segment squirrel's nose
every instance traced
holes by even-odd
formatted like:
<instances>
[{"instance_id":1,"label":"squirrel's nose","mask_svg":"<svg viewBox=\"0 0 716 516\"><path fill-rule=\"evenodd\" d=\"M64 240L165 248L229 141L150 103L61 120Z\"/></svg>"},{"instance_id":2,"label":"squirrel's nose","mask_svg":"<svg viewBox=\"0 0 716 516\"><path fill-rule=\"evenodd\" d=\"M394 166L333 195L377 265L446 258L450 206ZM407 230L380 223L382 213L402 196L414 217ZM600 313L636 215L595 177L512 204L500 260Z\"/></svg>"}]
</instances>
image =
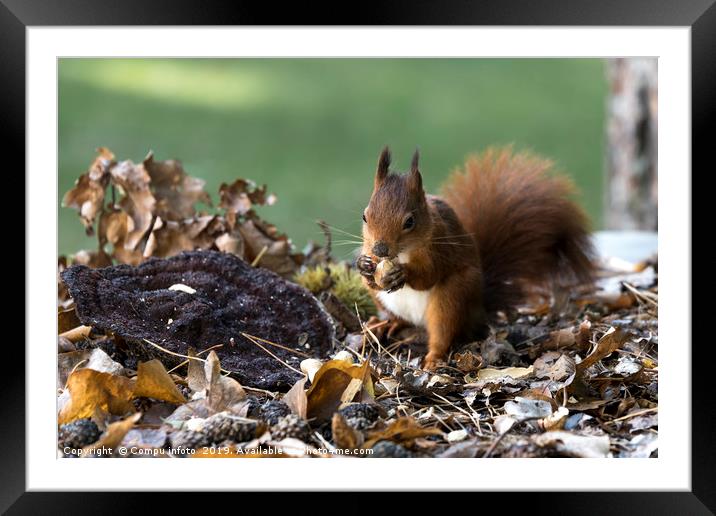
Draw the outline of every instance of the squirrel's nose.
<instances>
[{"instance_id":1,"label":"squirrel's nose","mask_svg":"<svg viewBox=\"0 0 716 516\"><path fill-rule=\"evenodd\" d=\"M374 244L372 251L377 257L387 257L389 253L388 248L388 247L384 242L380 241L379 241Z\"/></svg>"}]
</instances>

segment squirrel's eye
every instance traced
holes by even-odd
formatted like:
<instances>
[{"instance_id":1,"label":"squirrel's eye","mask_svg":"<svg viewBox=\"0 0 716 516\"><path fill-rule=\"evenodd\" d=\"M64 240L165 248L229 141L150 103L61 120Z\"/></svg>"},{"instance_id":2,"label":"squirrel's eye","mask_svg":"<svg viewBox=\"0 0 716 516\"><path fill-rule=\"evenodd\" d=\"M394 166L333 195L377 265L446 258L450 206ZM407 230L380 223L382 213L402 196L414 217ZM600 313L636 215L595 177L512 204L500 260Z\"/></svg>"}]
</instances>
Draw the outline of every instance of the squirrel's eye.
<instances>
[{"instance_id":1,"label":"squirrel's eye","mask_svg":"<svg viewBox=\"0 0 716 516\"><path fill-rule=\"evenodd\" d=\"M403 227L404 230L409 230L413 228L415 224L414 216L410 215L404 222Z\"/></svg>"},{"instance_id":2,"label":"squirrel's eye","mask_svg":"<svg viewBox=\"0 0 716 516\"><path fill-rule=\"evenodd\" d=\"M365 213L363 213L362 218L363 222L367 223L367 221Z\"/></svg>"}]
</instances>

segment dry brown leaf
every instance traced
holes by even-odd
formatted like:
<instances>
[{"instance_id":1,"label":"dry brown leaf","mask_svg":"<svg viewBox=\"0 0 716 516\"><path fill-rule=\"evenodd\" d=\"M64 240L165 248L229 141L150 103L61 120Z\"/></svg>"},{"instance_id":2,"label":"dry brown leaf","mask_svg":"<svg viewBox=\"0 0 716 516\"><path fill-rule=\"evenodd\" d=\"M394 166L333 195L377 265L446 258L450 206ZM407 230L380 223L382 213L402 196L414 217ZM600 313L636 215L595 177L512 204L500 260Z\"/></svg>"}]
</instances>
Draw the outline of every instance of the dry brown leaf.
<instances>
[{"instance_id":1,"label":"dry brown leaf","mask_svg":"<svg viewBox=\"0 0 716 516\"><path fill-rule=\"evenodd\" d=\"M230 184L222 183L219 190L220 200L220 207L225 208L225 215L230 227L234 228L239 217L243 217L251 212L254 204L261 205L265 204L270 205L275 202L275 196L266 194L266 185L259 187L251 181L244 179L238 179Z\"/></svg>"},{"instance_id":2,"label":"dry brown leaf","mask_svg":"<svg viewBox=\"0 0 716 516\"><path fill-rule=\"evenodd\" d=\"M346 450L354 450L359 448L363 443L363 435L348 424L345 419L340 413L337 412L333 414L331 427L333 439L336 447Z\"/></svg>"},{"instance_id":3,"label":"dry brown leaf","mask_svg":"<svg viewBox=\"0 0 716 516\"><path fill-rule=\"evenodd\" d=\"M278 235L274 226L262 223L256 220L249 220L239 226L238 229L245 243L245 257L248 262L252 263L259 257L257 265L270 270L284 277L290 277L297 270L297 264L291 254L291 243L285 236Z\"/></svg>"},{"instance_id":4,"label":"dry brown leaf","mask_svg":"<svg viewBox=\"0 0 716 516\"><path fill-rule=\"evenodd\" d=\"M123 245L128 233L133 229L133 221L126 213L116 208L112 207L102 213L99 223L98 232L98 236L101 248L107 243L115 246Z\"/></svg>"},{"instance_id":5,"label":"dry brown leaf","mask_svg":"<svg viewBox=\"0 0 716 516\"><path fill-rule=\"evenodd\" d=\"M84 368L74 372L69 376L67 384L70 395L70 400L61 410L59 414L59 424L65 424L80 418L91 417L97 408L114 415L122 415L135 410L131 402L134 392L134 384L129 378L96 371L92 369Z\"/></svg>"},{"instance_id":6,"label":"dry brown leaf","mask_svg":"<svg viewBox=\"0 0 716 516\"><path fill-rule=\"evenodd\" d=\"M77 351L76 350L75 344L68 339L62 336L58 336L58 353L65 353L73 351Z\"/></svg>"},{"instance_id":7,"label":"dry brown leaf","mask_svg":"<svg viewBox=\"0 0 716 516\"><path fill-rule=\"evenodd\" d=\"M326 362L316 374L310 388L307 393L307 416L322 421L331 419L334 412L339 408L342 403L353 401L353 398L365 388L369 395L373 397L373 389L370 374L370 364L366 361L361 365L351 364L343 360L333 360ZM345 399L351 395L350 399Z\"/></svg>"},{"instance_id":8,"label":"dry brown leaf","mask_svg":"<svg viewBox=\"0 0 716 516\"><path fill-rule=\"evenodd\" d=\"M156 359L150 361L140 363L138 367L136 382L134 393L135 397L147 397L179 404L185 403L185 399L168 373L160 361Z\"/></svg>"},{"instance_id":9,"label":"dry brown leaf","mask_svg":"<svg viewBox=\"0 0 716 516\"><path fill-rule=\"evenodd\" d=\"M151 151L144 160L142 165L151 179L151 184L156 200L156 214L165 220L179 220L192 217L196 214L195 205L200 202L211 206L211 200L204 188L206 181L187 175L180 161L176 160L155 161Z\"/></svg>"},{"instance_id":10,"label":"dry brown leaf","mask_svg":"<svg viewBox=\"0 0 716 516\"><path fill-rule=\"evenodd\" d=\"M513 418L517 421L521 421L531 419L544 418L550 416L553 412L551 402L546 400L527 398L518 396L512 401L507 401L504 405L505 413Z\"/></svg>"},{"instance_id":11,"label":"dry brown leaf","mask_svg":"<svg viewBox=\"0 0 716 516\"><path fill-rule=\"evenodd\" d=\"M97 216L101 211L103 206L107 181L105 176L100 175L98 179L92 179L89 172L79 177L75 183L74 187L65 194L62 203L63 206L76 209L79 213L82 222L88 235L93 235L93 225Z\"/></svg>"},{"instance_id":12,"label":"dry brown leaf","mask_svg":"<svg viewBox=\"0 0 716 516\"><path fill-rule=\"evenodd\" d=\"M283 396L282 400L291 410L295 414L305 420L307 416L307 407L308 401L305 389L305 385L307 381L307 377L305 377L298 380L287 393Z\"/></svg>"},{"instance_id":13,"label":"dry brown leaf","mask_svg":"<svg viewBox=\"0 0 716 516\"><path fill-rule=\"evenodd\" d=\"M193 392L192 400L177 407L165 420L175 423L186 421L192 418L206 418L218 412L227 411L236 416L245 417L248 411L249 407L244 390L237 381L221 374L221 369L218 357L212 350L205 361L194 359L196 355L194 348L189 348L188 353L189 359L187 379L187 383Z\"/></svg>"},{"instance_id":14,"label":"dry brown leaf","mask_svg":"<svg viewBox=\"0 0 716 516\"><path fill-rule=\"evenodd\" d=\"M538 423L540 428L546 431L553 431L560 430L564 427L566 420L569 415L569 409L561 405L555 412L539 421Z\"/></svg>"},{"instance_id":15,"label":"dry brown leaf","mask_svg":"<svg viewBox=\"0 0 716 516\"><path fill-rule=\"evenodd\" d=\"M121 263L136 265L142 261L142 255L141 251L128 244L127 240L128 236L134 229L134 221L128 214L123 211L113 207L109 210L103 212L99 222L98 237L100 245L103 249L107 243L111 244L113 249L112 256Z\"/></svg>"},{"instance_id":16,"label":"dry brown leaf","mask_svg":"<svg viewBox=\"0 0 716 516\"><path fill-rule=\"evenodd\" d=\"M74 255L72 261L73 265L76 264L85 265L91 268L98 268L110 266L112 265L112 258L103 250L97 250L93 251L85 250L81 250Z\"/></svg>"},{"instance_id":17,"label":"dry brown leaf","mask_svg":"<svg viewBox=\"0 0 716 516\"><path fill-rule=\"evenodd\" d=\"M565 348L569 348L575 345L575 336L572 328L566 328L551 332L547 341L542 344L542 350L555 350Z\"/></svg>"},{"instance_id":18,"label":"dry brown leaf","mask_svg":"<svg viewBox=\"0 0 716 516\"><path fill-rule=\"evenodd\" d=\"M576 338L576 343L579 350L583 351L589 349L590 345L591 335L591 323L589 320L585 320L580 324Z\"/></svg>"},{"instance_id":19,"label":"dry brown leaf","mask_svg":"<svg viewBox=\"0 0 716 516\"><path fill-rule=\"evenodd\" d=\"M442 435L442 431L435 427L421 427L415 419L409 416L405 416L397 419L385 429L369 432L368 438L362 448L370 448L377 442L381 440L388 440L410 447L416 438L432 435Z\"/></svg>"},{"instance_id":20,"label":"dry brown leaf","mask_svg":"<svg viewBox=\"0 0 716 516\"><path fill-rule=\"evenodd\" d=\"M125 435L121 442L122 445L129 448L133 447L148 448L152 448L156 449L163 448L166 443L167 433L165 429L161 428L133 428ZM146 422L146 414L144 414L144 422Z\"/></svg>"},{"instance_id":21,"label":"dry brown leaf","mask_svg":"<svg viewBox=\"0 0 716 516\"><path fill-rule=\"evenodd\" d=\"M236 255L240 257L244 257L244 242L239 232L232 232L230 233L223 233L215 239L214 244L218 250Z\"/></svg>"},{"instance_id":22,"label":"dry brown leaf","mask_svg":"<svg viewBox=\"0 0 716 516\"><path fill-rule=\"evenodd\" d=\"M353 378L346 387L342 394L340 398L341 404L349 403L357 399L356 397L363 389L364 379L360 378Z\"/></svg>"},{"instance_id":23,"label":"dry brown leaf","mask_svg":"<svg viewBox=\"0 0 716 516\"><path fill-rule=\"evenodd\" d=\"M217 412L225 410L231 410L233 406L239 403L247 396L242 386L236 380L222 375L218 357L212 349L208 356L205 365L205 372L207 383L206 401L209 408Z\"/></svg>"},{"instance_id":24,"label":"dry brown leaf","mask_svg":"<svg viewBox=\"0 0 716 516\"><path fill-rule=\"evenodd\" d=\"M66 256L63 255L58 257L57 268L57 277L58 299L58 308L63 310L71 308L75 305L69 294L68 290L62 279L61 274L68 266L68 260Z\"/></svg>"},{"instance_id":25,"label":"dry brown leaf","mask_svg":"<svg viewBox=\"0 0 716 516\"><path fill-rule=\"evenodd\" d=\"M467 373L473 372L478 370L483 366L483 361L481 356L470 351L469 349L461 353L455 353L454 358L456 363L456 367L461 371Z\"/></svg>"},{"instance_id":26,"label":"dry brown leaf","mask_svg":"<svg viewBox=\"0 0 716 516\"><path fill-rule=\"evenodd\" d=\"M110 424L97 442L83 448L83 453L82 457L87 457L91 456L91 451L104 448L113 450L120 445L127 433L133 428L135 424L141 417L142 413L135 413L120 421Z\"/></svg>"},{"instance_id":27,"label":"dry brown leaf","mask_svg":"<svg viewBox=\"0 0 716 516\"><path fill-rule=\"evenodd\" d=\"M80 325L60 334L59 336L68 340L74 343L88 338L90 334L92 328L90 326Z\"/></svg>"},{"instance_id":28,"label":"dry brown leaf","mask_svg":"<svg viewBox=\"0 0 716 516\"><path fill-rule=\"evenodd\" d=\"M58 354L58 388L63 389L72 373L83 368L91 369L98 372L107 373L113 375L124 375L124 368L121 364L111 359L101 348L92 348L94 349L76 350Z\"/></svg>"},{"instance_id":29,"label":"dry brown leaf","mask_svg":"<svg viewBox=\"0 0 716 516\"><path fill-rule=\"evenodd\" d=\"M160 257L167 257L175 255L182 251L200 249L209 249L214 243L215 238L207 229L215 217L208 216L179 221L163 220L160 216L156 219L144 250L144 258L151 256Z\"/></svg>"},{"instance_id":30,"label":"dry brown leaf","mask_svg":"<svg viewBox=\"0 0 716 516\"><path fill-rule=\"evenodd\" d=\"M109 170L115 163L115 156L112 151L105 147L100 147L96 149L97 155L88 168L88 173L91 179L95 181L98 181L103 178L107 177Z\"/></svg>"},{"instance_id":31,"label":"dry brown leaf","mask_svg":"<svg viewBox=\"0 0 716 516\"><path fill-rule=\"evenodd\" d=\"M538 446L543 447L551 448L563 455L572 457L591 458L603 458L609 456L610 448L610 441L608 435L580 435L564 431L550 431L543 434L536 435L532 439Z\"/></svg>"},{"instance_id":32,"label":"dry brown leaf","mask_svg":"<svg viewBox=\"0 0 716 516\"><path fill-rule=\"evenodd\" d=\"M237 217L247 214L252 208L252 204L247 191L250 185L249 182L243 179L238 179L231 184L222 183L219 190L220 200L220 207L226 210L226 217L230 227L232 228L236 226Z\"/></svg>"},{"instance_id":33,"label":"dry brown leaf","mask_svg":"<svg viewBox=\"0 0 716 516\"><path fill-rule=\"evenodd\" d=\"M81 325L81 323L78 318L74 306L72 308L58 311L58 334L61 334L65 332Z\"/></svg>"},{"instance_id":34,"label":"dry brown leaf","mask_svg":"<svg viewBox=\"0 0 716 516\"><path fill-rule=\"evenodd\" d=\"M205 369L203 361L194 359L197 357L195 349L190 347L187 352L187 356L190 357L188 361L187 378L186 378L189 388L194 392L200 392L205 390L208 384L205 372Z\"/></svg>"},{"instance_id":35,"label":"dry brown leaf","mask_svg":"<svg viewBox=\"0 0 716 516\"><path fill-rule=\"evenodd\" d=\"M498 434L504 434L512 429L512 428L517 422L517 420L507 414L496 416L494 423L494 428Z\"/></svg>"},{"instance_id":36,"label":"dry brown leaf","mask_svg":"<svg viewBox=\"0 0 716 516\"><path fill-rule=\"evenodd\" d=\"M88 360L89 350L83 350L79 351L75 350L69 352L59 353L57 358L58 364L57 389L62 389L64 388L71 373L78 369L80 365Z\"/></svg>"},{"instance_id":37,"label":"dry brown leaf","mask_svg":"<svg viewBox=\"0 0 716 516\"><path fill-rule=\"evenodd\" d=\"M553 382L557 382L557 387L561 388L571 384L576 374L576 367L574 359L567 355L552 351L544 354L537 359L533 365L535 377L540 378L547 378Z\"/></svg>"},{"instance_id":38,"label":"dry brown leaf","mask_svg":"<svg viewBox=\"0 0 716 516\"><path fill-rule=\"evenodd\" d=\"M480 369L477 374L477 381L488 380L495 380L507 377L514 379L518 379L530 376L534 370L532 365L528 367L509 367L500 369L490 368Z\"/></svg>"},{"instance_id":39,"label":"dry brown leaf","mask_svg":"<svg viewBox=\"0 0 716 516\"><path fill-rule=\"evenodd\" d=\"M112 167L110 171L112 183L117 186L124 195L119 204L122 209L132 220L131 228L128 232L125 245L127 249L135 249L151 226L154 215L156 201L149 188L151 178L144 168L136 165L131 160L125 160Z\"/></svg>"},{"instance_id":40,"label":"dry brown leaf","mask_svg":"<svg viewBox=\"0 0 716 516\"><path fill-rule=\"evenodd\" d=\"M589 356L576 365L578 372L582 372L621 347L629 339L629 334L620 328L613 328L613 327L599 339L595 348Z\"/></svg>"}]
</instances>

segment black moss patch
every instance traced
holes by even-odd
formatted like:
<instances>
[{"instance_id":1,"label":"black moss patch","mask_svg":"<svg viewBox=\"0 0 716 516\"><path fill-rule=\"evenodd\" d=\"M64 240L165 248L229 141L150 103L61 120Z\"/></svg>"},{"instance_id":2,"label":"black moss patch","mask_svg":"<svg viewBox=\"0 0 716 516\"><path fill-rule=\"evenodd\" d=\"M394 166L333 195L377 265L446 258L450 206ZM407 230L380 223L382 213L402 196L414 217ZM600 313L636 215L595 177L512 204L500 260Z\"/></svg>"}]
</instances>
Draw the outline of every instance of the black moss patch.
<instances>
[{"instance_id":1,"label":"black moss patch","mask_svg":"<svg viewBox=\"0 0 716 516\"><path fill-rule=\"evenodd\" d=\"M186 354L190 345L199 351L218 344L224 344L217 351L223 368L235 372L235 376L243 385L272 390L286 390L301 376L280 363L243 336L242 332L258 337L322 358L330 349L334 332L333 323L316 299L305 289L287 281L267 270L252 267L234 255L212 251L191 251L166 259L150 259L136 267L120 265L95 270L84 266L73 266L63 272L62 277L75 301L77 313L81 322L106 332L111 332L136 345L151 357L157 357L170 367L182 361L145 343L144 338L170 351ZM302 357L275 346L261 344L274 354L297 369ZM168 288L178 283L195 289L193 294Z\"/></svg>"}]
</instances>

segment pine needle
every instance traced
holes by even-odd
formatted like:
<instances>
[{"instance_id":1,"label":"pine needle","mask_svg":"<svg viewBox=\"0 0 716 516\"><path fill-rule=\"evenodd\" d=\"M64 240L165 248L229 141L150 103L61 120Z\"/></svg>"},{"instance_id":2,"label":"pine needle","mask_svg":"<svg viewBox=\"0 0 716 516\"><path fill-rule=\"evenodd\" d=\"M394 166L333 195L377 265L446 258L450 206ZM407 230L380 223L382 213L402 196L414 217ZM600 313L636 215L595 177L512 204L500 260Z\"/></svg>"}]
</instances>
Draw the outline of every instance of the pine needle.
<instances>
[{"instance_id":1,"label":"pine needle","mask_svg":"<svg viewBox=\"0 0 716 516\"><path fill-rule=\"evenodd\" d=\"M262 345L256 340L251 336L247 334L242 332L241 335L242 335L253 343L272 357L279 362L290 369L302 375L305 373L295 368L282 360Z\"/></svg>"}]
</instances>

